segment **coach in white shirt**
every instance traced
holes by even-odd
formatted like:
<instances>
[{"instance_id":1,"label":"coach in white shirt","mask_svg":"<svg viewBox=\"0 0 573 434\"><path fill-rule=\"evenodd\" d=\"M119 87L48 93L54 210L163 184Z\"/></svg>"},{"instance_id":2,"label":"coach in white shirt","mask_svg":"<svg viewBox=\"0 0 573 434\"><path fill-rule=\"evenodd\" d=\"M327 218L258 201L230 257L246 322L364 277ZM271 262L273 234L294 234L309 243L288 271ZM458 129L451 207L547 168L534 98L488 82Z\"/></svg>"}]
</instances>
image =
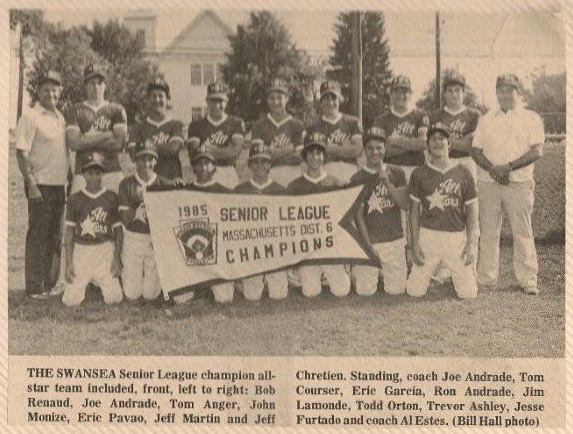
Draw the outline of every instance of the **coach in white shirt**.
<instances>
[{"instance_id":1,"label":"coach in white shirt","mask_svg":"<svg viewBox=\"0 0 573 434\"><path fill-rule=\"evenodd\" d=\"M514 255L513 260L514 271L518 284L526 294L538 294L537 281L538 265L531 221L534 199L534 162L542 156L542 147L545 139L543 124L539 115L521 106L520 95L521 86L518 77L512 74L503 74L496 79L496 94L500 108L487 113L478 124L472 143L472 157L478 166L478 185L479 215L481 236L477 275L478 283L485 285L493 285L497 284L499 261L499 242L503 211L507 213L513 236Z\"/></svg>"},{"instance_id":2,"label":"coach in white shirt","mask_svg":"<svg viewBox=\"0 0 573 434\"><path fill-rule=\"evenodd\" d=\"M37 102L33 108L24 112L18 122L16 132L16 144L18 164L24 179L26 196L28 200L28 227L25 250L25 288L28 296L38 299L45 298L58 281L61 245L60 234L60 226L65 204L65 186L68 180L69 158L65 137L65 121L57 106L61 89L61 79L59 74L52 70L40 77L38 84Z\"/></svg>"}]
</instances>

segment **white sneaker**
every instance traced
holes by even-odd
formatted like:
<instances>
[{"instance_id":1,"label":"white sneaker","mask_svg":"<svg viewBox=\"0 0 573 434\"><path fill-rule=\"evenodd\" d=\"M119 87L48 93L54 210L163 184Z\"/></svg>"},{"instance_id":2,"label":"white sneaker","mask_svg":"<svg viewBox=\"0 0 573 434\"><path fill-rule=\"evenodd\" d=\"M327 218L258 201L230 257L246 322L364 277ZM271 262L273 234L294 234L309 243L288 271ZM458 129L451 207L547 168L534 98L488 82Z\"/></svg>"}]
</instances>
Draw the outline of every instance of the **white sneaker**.
<instances>
[{"instance_id":1,"label":"white sneaker","mask_svg":"<svg viewBox=\"0 0 573 434\"><path fill-rule=\"evenodd\" d=\"M186 303L190 301L194 298L194 291L190 291L185 293L177 295L172 297L173 301L177 304L182 304Z\"/></svg>"}]
</instances>

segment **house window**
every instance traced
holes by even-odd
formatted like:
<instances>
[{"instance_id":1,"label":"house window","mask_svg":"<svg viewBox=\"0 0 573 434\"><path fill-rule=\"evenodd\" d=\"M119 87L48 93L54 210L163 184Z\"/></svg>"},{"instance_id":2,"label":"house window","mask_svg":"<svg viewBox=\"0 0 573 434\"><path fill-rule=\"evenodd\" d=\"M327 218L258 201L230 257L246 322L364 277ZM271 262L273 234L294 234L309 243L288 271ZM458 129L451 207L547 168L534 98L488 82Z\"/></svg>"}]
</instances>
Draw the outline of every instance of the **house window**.
<instances>
[{"instance_id":1,"label":"house window","mask_svg":"<svg viewBox=\"0 0 573 434\"><path fill-rule=\"evenodd\" d=\"M220 82L224 82L223 71L223 64L217 64L217 80Z\"/></svg>"},{"instance_id":2,"label":"house window","mask_svg":"<svg viewBox=\"0 0 573 434\"><path fill-rule=\"evenodd\" d=\"M203 70L204 84L207 85L215 81L215 65L213 64L204 64L203 66Z\"/></svg>"},{"instance_id":3,"label":"house window","mask_svg":"<svg viewBox=\"0 0 573 434\"><path fill-rule=\"evenodd\" d=\"M191 112L192 117L192 121L195 121L201 119L203 116L203 108L201 107L192 107L192 114Z\"/></svg>"},{"instance_id":4,"label":"house window","mask_svg":"<svg viewBox=\"0 0 573 434\"><path fill-rule=\"evenodd\" d=\"M200 64L191 64L191 85L199 86L202 85L202 65Z\"/></svg>"}]
</instances>

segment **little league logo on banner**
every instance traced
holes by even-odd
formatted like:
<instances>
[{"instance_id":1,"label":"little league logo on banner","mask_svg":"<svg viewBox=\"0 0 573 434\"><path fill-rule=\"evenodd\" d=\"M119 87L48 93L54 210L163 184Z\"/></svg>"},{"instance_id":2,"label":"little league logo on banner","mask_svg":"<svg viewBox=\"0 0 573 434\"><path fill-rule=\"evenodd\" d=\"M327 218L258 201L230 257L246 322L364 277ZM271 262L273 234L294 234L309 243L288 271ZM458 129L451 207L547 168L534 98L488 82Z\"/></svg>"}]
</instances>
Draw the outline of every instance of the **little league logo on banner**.
<instances>
[{"instance_id":1,"label":"little league logo on banner","mask_svg":"<svg viewBox=\"0 0 573 434\"><path fill-rule=\"evenodd\" d=\"M148 189L144 196L161 284L166 293L178 293L181 288L189 289L238 279L300 264L341 263L375 263L359 235L353 222L357 199L362 186L327 193L299 196L268 196L210 193L178 189L172 190Z\"/></svg>"}]
</instances>

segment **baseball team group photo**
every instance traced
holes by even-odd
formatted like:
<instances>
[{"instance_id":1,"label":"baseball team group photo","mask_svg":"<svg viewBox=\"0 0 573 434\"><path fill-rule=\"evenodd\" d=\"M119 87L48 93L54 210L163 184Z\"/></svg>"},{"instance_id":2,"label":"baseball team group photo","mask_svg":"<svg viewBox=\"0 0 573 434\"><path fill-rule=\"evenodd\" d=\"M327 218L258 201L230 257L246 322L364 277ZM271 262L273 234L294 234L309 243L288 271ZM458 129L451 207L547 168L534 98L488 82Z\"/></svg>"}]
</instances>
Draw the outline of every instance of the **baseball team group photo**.
<instances>
[{"instance_id":1,"label":"baseball team group photo","mask_svg":"<svg viewBox=\"0 0 573 434\"><path fill-rule=\"evenodd\" d=\"M43 10L10 10L11 47L8 250L8 301L9 353L37 355L141 355L565 357L565 32L561 13L530 12L511 15L368 11L324 12L317 16L300 11L157 11L140 9L119 14L104 11L79 18L70 12Z\"/></svg>"}]
</instances>

